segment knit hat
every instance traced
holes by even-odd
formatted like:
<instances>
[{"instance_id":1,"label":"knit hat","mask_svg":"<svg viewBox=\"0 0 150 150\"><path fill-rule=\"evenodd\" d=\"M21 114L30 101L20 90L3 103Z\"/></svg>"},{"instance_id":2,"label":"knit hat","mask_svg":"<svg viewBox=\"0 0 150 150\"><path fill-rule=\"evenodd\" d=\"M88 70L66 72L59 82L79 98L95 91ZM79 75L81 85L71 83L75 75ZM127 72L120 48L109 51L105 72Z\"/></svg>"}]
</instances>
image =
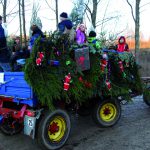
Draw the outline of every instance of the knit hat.
<instances>
[{"instance_id":1,"label":"knit hat","mask_svg":"<svg viewBox=\"0 0 150 150\"><path fill-rule=\"evenodd\" d=\"M2 20L2 16L0 16L0 20Z\"/></svg>"},{"instance_id":2,"label":"knit hat","mask_svg":"<svg viewBox=\"0 0 150 150\"><path fill-rule=\"evenodd\" d=\"M90 37L96 37L96 32L94 31L90 31L89 36Z\"/></svg>"},{"instance_id":3,"label":"knit hat","mask_svg":"<svg viewBox=\"0 0 150 150\"><path fill-rule=\"evenodd\" d=\"M60 17L68 19L66 18L68 18L68 14L66 12L62 12L60 15Z\"/></svg>"}]
</instances>

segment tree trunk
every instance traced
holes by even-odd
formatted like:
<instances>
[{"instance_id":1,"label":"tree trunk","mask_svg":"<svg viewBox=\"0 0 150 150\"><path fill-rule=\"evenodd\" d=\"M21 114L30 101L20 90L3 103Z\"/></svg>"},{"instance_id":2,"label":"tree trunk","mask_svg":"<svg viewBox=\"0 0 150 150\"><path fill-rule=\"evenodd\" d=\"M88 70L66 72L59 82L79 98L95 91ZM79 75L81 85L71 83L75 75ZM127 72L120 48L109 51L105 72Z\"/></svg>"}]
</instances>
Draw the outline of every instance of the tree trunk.
<instances>
[{"instance_id":1,"label":"tree trunk","mask_svg":"<svg viewBox=\"0 0 150 150\"><path fill-rule=\"evenodd\" d=\"M7 0L4 0L3 9L3 22L6 23L6 14L7 4Z\"/></svg>"},{"instance_id":2,"label":"tree trunk","mask_svg":"<svg viewBox=\"0 0 150 150\"><path fill-rule=\"evenodd\" d=\"M140 45L140 36L139 32L140 34L139 28L140 30L140 10L139 12L140 8L140 1L142 0L136 0L136 4L135 8L136 6L135 10L136 8L135 12L136 10L135 14L136 12L135 25L135 51L136 59L137 63L139 63L139 59Z\"/></svg>"},{"instance_id":3,"label":"tree trunk","mask_svg":"<svg viewBox=\"0 0 150 150\"><path fill-rule=\"evenodd\" d=\"M92 24L95 30L96 26L96 22L97 8L97 0L93 0L93 10L91 14Z\"/></svg>"},{"instance_id":4,"label":"tree trunk","mask_svg":"<svg viewBox=\"0 0 150 150\"><path fill-rule=\"evenodd\" d=\"M56 0L56 28L57 30L58 20L58 0Z\"/></svg>"},{"instance_id":5,"label":"tree trunk","mask_svg":"<svg viewBox=\"0 0 150 150\"><path fill-rule=\"evenodd\" d=\"M20 32L20 38L21 48L22 50L22 24L21 11L21 2L20 1L22 0L18 0L19 4L19 18Z\"/></svg>"},{"instance_id":6,"label":"tree trunk","mask_svg":"<svg viewBox=\"0 0 150 150\"><path fill-rule=\"evenodd\" d=\"M22 0L22 11L23 25L23 30L24 38L25 48L27 45L26 32L26 27L25 14L25 9L24 0Z\"/></svg>"}]
</instances>

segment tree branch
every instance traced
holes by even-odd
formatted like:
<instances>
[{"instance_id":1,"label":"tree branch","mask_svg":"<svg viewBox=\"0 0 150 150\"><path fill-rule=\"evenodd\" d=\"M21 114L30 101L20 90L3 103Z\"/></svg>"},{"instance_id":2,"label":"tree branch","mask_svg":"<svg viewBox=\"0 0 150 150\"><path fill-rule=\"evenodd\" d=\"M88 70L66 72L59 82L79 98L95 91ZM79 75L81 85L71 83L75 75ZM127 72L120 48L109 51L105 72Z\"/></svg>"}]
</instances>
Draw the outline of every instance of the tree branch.
<instances>
[{"instance_id":1,"label":"tree branch","mask_svg":"<svg viewBox=\"0 0 150 150\"><path fill-rule=\"evenodd\" d=\"M2 5L3 7L4 4L2 0L0 2Z\"/></svg>"},{"instance_id":2,"label":"tree branch","mask_svg":"<svg viewBox=\"0 0 150 150\"><path fill-rule=\"evenodd\" d=\"M128 0L126 0L131 9L131 12L134 22L136 21L133 11L133 8L131 4Z\"/></svg>"},{"instance_id":3,"label":"tree branch","mask_svg":"<svg viewBox=\"0 0 150 150\"><path fill-rule=\"evenodd\" d=\"M88 5L84 3L84 4L86 7L86 9L84 10L86 10L91 14L92 14L91 10Z\"/></svg>"},{"instance_id":4,"label":"tree branch","mask_svg":"<svg viewBox=\"0 0 150 150\"><path fill-rule=\"evenodd\" d=\"M51 7L47 1L48 0L45 0L46 3L50 9L56 13L56 10Z\"/></svg>"},{"instance_id":5,"label":"tree branch","mask_svg":"<svg viewBox=\"0 0 150 150\"><path fill-rule=\"evenodd\" d=\"M145 4L140 7L141 8L145 6L150 4L150 2L149 2Z\"/></svg>"},{"instance_id":6,"label":"tree branch","mask_svg":"<svg viewBox=\"0 0 150 150\"><path fill-rule=\"evenodd\" d=\"M97 22L96 25L96 27L101 25L107 22L113 20L111 19L115 19L119 17L120 16L116 16L112 17L106 18L102 20Z\"/></svg>"},{"instance_id":7,"label":"tree branch","mask_svg":"<svg viewBox=\"0 0 150 150\"><path fill-rule=\"evenodd\" d=\"M97 2L97 6L99 4L101 0L98 0Z\"/></svg>"},{"instance_id":8,"label":"tree branch","mask_svg":"<svg viewBox=\"0 0 150 150\"><path fill-rule=\"evenodd\" d=\"M10 11L8 14L11 14L13 10L17 7L18 4L16 4Z\"/></svg>"},{"instance_id":9,"label":"tree branch","mask_svg":"<svg viewBox=\"0 0 150 150\"><path fill-rule=\"evenodd\" d=\"M106 14L110 1L108 1L104 14L103 19L101 20L105 20L104 19L106 15ZM101 31L102 33L103 26L103 22L102 22Z\"/></svg>"},{"instance_id":10,"label":"tree branch","mask_svg":"<svg viewBox=\"0 0 150 150\"><path fill-rule=\"evenodd\" d=\"M87 17L90 23L90 21L91 21L87 13L88 12L85 12Z\"/></svg>"}]
</instances>

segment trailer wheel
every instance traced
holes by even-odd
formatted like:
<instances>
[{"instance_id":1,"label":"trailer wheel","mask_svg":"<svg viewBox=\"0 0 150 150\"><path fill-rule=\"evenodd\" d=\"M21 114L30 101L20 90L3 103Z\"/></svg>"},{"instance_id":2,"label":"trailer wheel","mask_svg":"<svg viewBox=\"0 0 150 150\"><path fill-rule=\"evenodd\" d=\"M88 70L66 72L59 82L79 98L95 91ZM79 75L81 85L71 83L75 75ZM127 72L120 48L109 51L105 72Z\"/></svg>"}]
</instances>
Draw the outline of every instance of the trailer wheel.
<instances>
[{"instance_id":1,"label":"trailer wheel","mask_svg":"<svg viewBox=\"0 0 150 150\"><path fill-rule=\"evenodd\" d=\"M47 149L53 150L61 148L65 143L67 140L69 136L71 125L69 116L65 111L58 109L52 112L48 111L47 111L43 118L42 119L39 124L38 136L37 138L39 145L40 145L42 149L43 147Z\"/></svg>"},{"instance_id":2,"label":"trailer wheel","mask_svg":"<svg viewBox=\"0 0 150 150\"><path fill-rule=\"evenodd\" d=\"M95 121L98 126L103 127L109 127L114 125L119 121L121 114L121 107L120 102L116 100L117 101L109 100L104 100L104 101L97 103L93 111L92 117L93 115L93 120Z\"/></svg>"},{"instance_id":3,"label":"trailer wheel","mask_svg":"<svg viewBox=\"0 0 150 150\"><path fill-rule=\"evenodd\" d=\"M23 127L23 124L19 123L19 122L14 120L14 119L10 117L11 118L5 118L3 122L0 127L0 129L4 134L9 135L13 135L18 133L22 131Z\"/></svg>"},{"instance_id":4,"label":"trailer wheel","mask_svg":"<svg viewBox=\"0 0 150 150\"><path fill-rule=\"evenodd\" d=\"M148 88L144 90L143 95L143 99L145 103L149 106L150 106L150 87L148 87Z\"/></svg>"}]
</instances>

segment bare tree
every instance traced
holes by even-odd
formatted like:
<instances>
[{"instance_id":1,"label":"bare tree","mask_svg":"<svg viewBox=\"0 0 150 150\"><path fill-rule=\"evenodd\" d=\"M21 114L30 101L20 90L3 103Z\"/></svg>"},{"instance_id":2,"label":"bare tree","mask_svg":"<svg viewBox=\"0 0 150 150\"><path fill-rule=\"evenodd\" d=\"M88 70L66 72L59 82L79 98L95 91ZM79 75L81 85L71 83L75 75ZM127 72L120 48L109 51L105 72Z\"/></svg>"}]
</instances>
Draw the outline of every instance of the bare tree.
<instances>
[{"instance_id":1,"label":"bare tree","mask_svg":"<svg viewBox=\"0 0 150 150\"><path fill-rule=\"evenodd\" d=\"M25 7L24 0L22 0L22 11L23 25L23 29L24 39L25 47L27 45L26 32L26 27L25 14Z\"/></svg>"},{"instance_id":2,"label":"bare tree","mask_svg":"<svg viewBox=\"0 0 150 150\"><path fill-rule=\"evenodd\" d=\"M56 14L56 27L57 29L58 21L58 0L56 0L56 12L55 10Z\"/></svg>"},{"instance_id":3,"label":"bare tree","mask_svg":"<svg viewBox=\"0 0 150 150\"><path fill-rule=\"evenodd\" d=\"M22 46L22 23L21 10L21 0L18 0L19 8L19 18L20 32L20 36L21 48Z\"/></svg>"},{"instance_id":4,"label":"bare tree","mask_svg":"<svg viewBox=\"0 0 150 150\"><path fill-rule=\"evenodd\" d=\"M6 23L6 17L7 5L7 0L0 0L1 5L2 3L3 13L3 22Z\"/></svg>"},{"instance_id":5,"label":"bare tree","mask_svg":"<svg viewBox=\"0 0 150 150\"><path fill-rule=\"evenodd\" d=\"M90 9L89 5L88 7L89 0L87 4L85 4L87 12L88 11L89 12L91 21L94 28L96 28L96 22L97 12L98 4L99 4L101 0L92 0L92 9Z\"/></svg>"},{"instance_id":6,"label":"bare tree","mask_svg":"<svg viewBox=\"0 0 150 150\"><path fill-rule=\"evenodd\" d=\"M55 9L52 8L49 4L47 0L45 0L45 1L48 6L56 15L56 27L57 29L58 21L58 0L55 0Z\"/></svg>"},{"instance_id":7,"label":"bare tree","mask_svg":"<svg viewBox=\"0 0 150 150\"><path fill-rule=\"evenodd\" d=\"M128 1L130 0L126 0L131 9L131 13L135 24L135 54L137 62L139 62L138 55L140 48L140 4L141 0L136 0L135 7L135 14L134 16L134 12L132 4Z\"/></svg>"}]
</instances>

